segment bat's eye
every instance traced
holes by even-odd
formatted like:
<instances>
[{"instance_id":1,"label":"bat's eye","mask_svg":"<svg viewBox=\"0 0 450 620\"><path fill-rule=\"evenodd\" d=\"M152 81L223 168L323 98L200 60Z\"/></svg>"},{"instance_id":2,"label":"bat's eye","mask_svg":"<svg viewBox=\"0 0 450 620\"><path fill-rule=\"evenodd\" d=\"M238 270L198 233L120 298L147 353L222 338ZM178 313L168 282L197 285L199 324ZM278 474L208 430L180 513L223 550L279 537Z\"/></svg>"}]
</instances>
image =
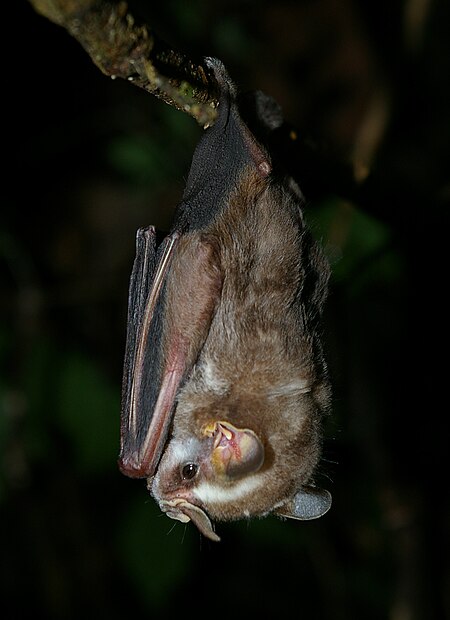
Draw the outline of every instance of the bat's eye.
<instances>
[{"instance_id":1,"label":"bat's eye","mask_svg":"<svg viewBox=\"0 0 450 620\"><path fill-rule=\"evenodd\" d=\"M196 474L198 470L198 466L196 464L192 463L187 463L189 464L184 465L182 469L182 476L184 480L189 480L195 477Z\"/></svg>"}]
</instances>

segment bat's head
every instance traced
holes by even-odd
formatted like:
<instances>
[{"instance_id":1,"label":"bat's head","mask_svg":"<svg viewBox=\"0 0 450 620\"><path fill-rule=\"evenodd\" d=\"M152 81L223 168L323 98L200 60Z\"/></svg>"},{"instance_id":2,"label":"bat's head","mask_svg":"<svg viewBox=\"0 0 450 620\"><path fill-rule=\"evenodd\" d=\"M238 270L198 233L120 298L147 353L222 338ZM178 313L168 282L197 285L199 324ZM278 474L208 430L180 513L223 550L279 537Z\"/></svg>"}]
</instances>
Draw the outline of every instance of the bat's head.
<instances>
[{"instance_id":1,"label":"bat's head","mask_svg":"<svg viewBox=\"0 0 450 620\"><path fill-rule=\"evenodd\" d=\"M239 429L226 421L217 421L204 425L199 436L192 435L172 440L169 444L152 483L152 491L162 510L170 517L183 521L192 520L202 532L210 538L217 539L205 510L212 516L216 516L213 505L219 503L227 505L235 495L255 488L252 480L263 464L265 451L263 445L257 435L251 429Z\"/></svg>"},{"instance_id":2,"label":"bat's head","mask_svg":"<svg viewBox=\"0 0 450 620\"><path fill-rule=\"evenodd\" d=\"M149 488L162 509L169 517L185 522L192 520L203 534L213 540L220 540L212 527L210 519L225 521L263 515L273 512L281 516L307 520L321 517L331 506L331 496L327 491L307 485L319 455L318 432L309 415L301 419L296 434L286 425L286 432L271 432L270 424L254 424L255 430L249 427L239 427L226 419L206 421L199 415L194 424L179 427L170 441L160 463L156 474L149 484Z\"/></svg>"}]
</instances>

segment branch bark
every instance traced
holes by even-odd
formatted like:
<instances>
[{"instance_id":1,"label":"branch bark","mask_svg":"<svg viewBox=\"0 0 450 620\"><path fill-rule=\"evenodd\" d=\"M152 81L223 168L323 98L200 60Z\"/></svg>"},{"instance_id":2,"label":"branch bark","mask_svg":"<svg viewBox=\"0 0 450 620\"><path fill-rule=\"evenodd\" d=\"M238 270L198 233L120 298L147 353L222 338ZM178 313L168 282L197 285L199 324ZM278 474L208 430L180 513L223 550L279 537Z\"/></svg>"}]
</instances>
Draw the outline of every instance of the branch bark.
<instances>
[{"instance_id":1,"label":"branch bark","mask_svg":"<svg viewBox=\"0 0 450 620\"><path fill-rule=\"evenodd\" d=\"M126 2L113 3L102 0L29 0L37 12L64 28L80 43L96 65L103 73L113 78L124 78L176 108L189 114L204 128L214 123L219 96L219 88L211 71L200 61L196 62L179 52L173 49L160 39L145 25L138 25L128 10Z\"/></svg>"}]
</instances>

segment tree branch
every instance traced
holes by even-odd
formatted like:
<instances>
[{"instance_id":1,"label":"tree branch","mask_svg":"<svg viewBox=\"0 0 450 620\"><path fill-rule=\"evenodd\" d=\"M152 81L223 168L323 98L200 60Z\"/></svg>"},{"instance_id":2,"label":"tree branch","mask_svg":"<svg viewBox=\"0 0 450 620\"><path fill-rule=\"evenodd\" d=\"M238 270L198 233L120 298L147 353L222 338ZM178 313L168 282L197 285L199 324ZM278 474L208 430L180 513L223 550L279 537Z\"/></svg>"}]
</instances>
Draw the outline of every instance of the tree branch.
<instances>
[{"instance_id":1,"label":"tree branch","mask_svg":"<svg viewBox=\"0 0 450 620\"><path fill-rule=\"evenodd\" d=\"M123 78L140 87L177 109L192 115L204 129L215 122L220 90L213 73L202 60L195 61L167 45L146 25L137 25L124 1L114 2L110 0L29 0L36 11L67 30L83 47L103 73L113 78ZM378 204L376 189L364 194L365 183L358 186L355 182L352 166L347 162L343 162L302 140L291 138L297 131L284 121L275 127L259 112L257 102L250 102L248 113L244 118L257 138L276 156L286 172L297 179L308 198L314 200L331 192L366 205L370 211L372 203Z\"/></svg>"},{"instance_id":2,"label":"tree branch","mask_svg":"<svg viewBox=\"0 0 450 620\"><path fill-rule=\"evenodd\" d=\"M216 117L219 88L213 74L201 61L195 62L183 54L174 50L161 40L146 25L137 25L125 2L115 4L101 0L29 0L36 11L67 30L83 47L103 73L113 78L123 78L142 88L172 106L193 116L199 124L205 127L213 123Z\"/></svg>"}]
</instances>

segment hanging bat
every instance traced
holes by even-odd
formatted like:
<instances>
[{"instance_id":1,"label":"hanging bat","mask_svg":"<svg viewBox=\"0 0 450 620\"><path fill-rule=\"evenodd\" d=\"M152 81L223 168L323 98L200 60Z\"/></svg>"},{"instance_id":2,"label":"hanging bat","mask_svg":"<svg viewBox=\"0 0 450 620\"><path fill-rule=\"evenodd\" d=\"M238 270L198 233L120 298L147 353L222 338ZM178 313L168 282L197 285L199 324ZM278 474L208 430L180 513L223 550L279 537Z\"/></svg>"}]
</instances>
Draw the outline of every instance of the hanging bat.
<instances>
[{"instance_id":1,"label":"hanging bat","mask_svg":"<svg viewBox=\"0 0 450 620\"><path fill-rule=\"evenodd\" d=\"M153 227L138 230L136 256L130 283L128 324L122 399L120 470L127 476L147 479L149 490L167 516L186 523L191 520L206 537L219 540L210 520L233 520L272 513L300 520L321 517L331 506L331 493L314 486L313 475L320 457L322 417L329 407L330 387L318 333L320 316L326 295L329 267L318 244L314 241L303 220L301 192L274 170L270 157L242 120L237 106L235 89L221 62L207 58L222 88L216 124L206 130L195 151L182 201L177 209L172 230L157 249Z\"/></svg>"}]
</instances>

